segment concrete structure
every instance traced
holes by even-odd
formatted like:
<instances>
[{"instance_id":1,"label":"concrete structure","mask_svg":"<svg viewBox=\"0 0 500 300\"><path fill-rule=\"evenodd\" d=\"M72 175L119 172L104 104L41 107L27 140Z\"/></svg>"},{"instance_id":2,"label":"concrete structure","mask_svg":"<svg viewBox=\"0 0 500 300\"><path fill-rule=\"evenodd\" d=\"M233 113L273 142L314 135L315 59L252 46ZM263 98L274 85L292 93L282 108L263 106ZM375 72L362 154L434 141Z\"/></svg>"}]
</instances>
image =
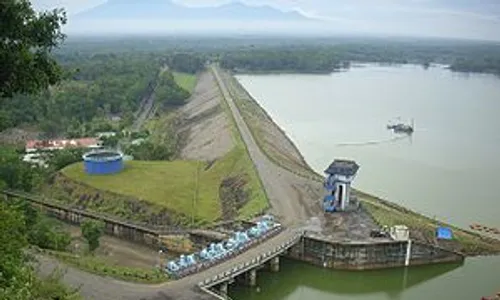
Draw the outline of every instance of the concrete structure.
<instances>
[{"instance_id":1,"label":"concrete structure","mask_svg":"<svg viewBox=\"0 0 500 300\"><path fill-rule=\"evenodd\" d=\"M85 170L87 174L92 175L99 175L114 174L119 172L124 168L123 159L123 154L119 152L110 150L98 150L89 152L83 155L84 165Z\"/></svg>"},{"instance_id":2,"label":"concrete structure","mask_svg":"<svg viewBox=\"0 0 500 300\"><path fill-rule=\"evenodd\" d=\"M452 251L428 244L419 243L409 240L404 240L382 239L379 241L346 241L344 242L325 239L320 235L312 233L306 232L300 242L293 246L289 252L289 256L296 259L309 262L315 265L335 269L356 270L379 269L383 268L400 267L425 264L456 262L463 262L465 258L463 254Z\"/></svg>"},{"instance_id":3,"label":"concrete structure","mask_svg":"<svg viewBox=\"0 0 500 300\"><path fill-rule=\"evenodd\" d=\"M409 240L409 230L407 226L403 225L395 225L390 228L389 233L392 239L398 241L405 241Z\"/></svg>"},{"instance_id":4,"label":"concrete structure","mask_svg":"<svg viewBox=\"0 0 500 300\"><path fill-rule=\"evenodd\" d=\"M325 171L327 175L324 185L327 193L323 201L323 207L326 212L345 211L349 209L351 196L350 187L351 183L354 179L359 167L354 161L346 160L341 160L335 159Z\"/></svg>"},{"instance_id":5,"label":"concrete structure","mask_svg":"<svg viewBox=\"0 0 500 300\"><path fill-rule=\"evenodd\" d=\"M159 239L160 235L184 233L185 232L172 230L168 231L164 230L161 231L146 227L110 218L109 217L82 210L71 208L61 204L45 201L47 200L26 193L10 191L2 191L5 200L8 201L12 198L20 198L29 201L34 207L38 208L43 212L51 216L72 224L79 225L83 220L88 219L96 220L104 222L105 226L105 233L125 240L138 243L155 248L159 248Z\"/></svg>"}]
</instances>

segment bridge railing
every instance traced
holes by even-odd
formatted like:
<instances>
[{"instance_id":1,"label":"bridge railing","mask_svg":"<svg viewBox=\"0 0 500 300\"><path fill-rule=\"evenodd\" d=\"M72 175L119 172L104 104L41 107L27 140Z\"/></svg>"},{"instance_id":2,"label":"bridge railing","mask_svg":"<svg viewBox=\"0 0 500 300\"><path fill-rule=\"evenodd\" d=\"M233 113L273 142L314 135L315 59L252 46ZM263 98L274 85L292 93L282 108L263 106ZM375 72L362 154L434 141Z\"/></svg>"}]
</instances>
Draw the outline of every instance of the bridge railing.
<instances>
[{"instance_id":1,"label":"bridge railing","mask_svg":"<svg viewBox=\"0 0 500 300\"><path fill-rule=\"evenodd\" d=\"M262 236L256 239L254 239L248 242L241 248L235 251L233 251L220 258L215 260L202 262L195 265L184 270L170 274L172 276L177 279L191 275L202 271L229 260L237 256L255 246L261 244L267 240L277 235L284 230L281 226L267 232Z\"/></svg>"},{"instance_id":2,"label":"bridge railing","mask_svg":"<svg viewBox=\"0 0 500 300\"><path fill-rule=\"evenodd\" d=\"M285 242L269 251L266 252L256 257L249 261L240 264L230 269L216 275L211 278L208 278L198 283L199 288L203 288L210 287L219 283L226 281L232 277L236 276L243 273L264 263L270 259L282 253L289 248L295 244L300 240L304 233L301 231Z\"/></svg>"}]
</instances>

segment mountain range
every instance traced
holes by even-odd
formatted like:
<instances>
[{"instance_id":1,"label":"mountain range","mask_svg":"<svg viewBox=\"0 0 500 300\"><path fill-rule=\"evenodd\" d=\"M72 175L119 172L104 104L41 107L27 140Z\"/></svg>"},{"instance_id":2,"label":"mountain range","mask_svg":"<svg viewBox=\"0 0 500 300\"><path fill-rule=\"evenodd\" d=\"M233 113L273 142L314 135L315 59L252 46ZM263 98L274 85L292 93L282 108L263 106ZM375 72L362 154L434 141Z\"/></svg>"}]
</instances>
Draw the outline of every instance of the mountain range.
<instances>
[{"instance_id":1,"label":"mountain range","mask_svg":"<svg viewBox=\"0 0 500 300\"><path fill-rule=\"evenodd\" d=\"M109 20L142 20L183 21L190 20L205 21L209 20L226 21L231 20L240 21L257 20L280 21L304 21L310 19L300 13L295 11L283 11L267 6L250 6L240 2L233 2L223 5L207 7L189 7L177 4L169 0L108 0L107 2L72 16L70 16L70 20L82 22L82 21Z\"/></svg>"}]
</instances>

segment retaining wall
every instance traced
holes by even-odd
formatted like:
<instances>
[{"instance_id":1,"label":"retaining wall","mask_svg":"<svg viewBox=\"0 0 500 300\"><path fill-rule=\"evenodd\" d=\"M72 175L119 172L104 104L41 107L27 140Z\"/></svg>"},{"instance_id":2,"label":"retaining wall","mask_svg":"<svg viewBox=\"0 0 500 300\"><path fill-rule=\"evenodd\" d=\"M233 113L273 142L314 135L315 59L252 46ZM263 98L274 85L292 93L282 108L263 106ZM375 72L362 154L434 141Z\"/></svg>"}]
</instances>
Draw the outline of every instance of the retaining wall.
<instances>
[{"instance_id":1,"label":"retaining wall","mask_svg":"<svg viewBox=\"0 0 500 300\"><path fill-rule=\"evenodd\" d=\"M304 236L301 241L288 251L288 256L292 258L304 261L320 266L336 269L355 270L378 269L405 266L405 262L408 242L404 241L356 242L335 242L312 237ZM434 246L412 242L409 265L416 265L455 262L462 262L464 259L464 255Z\"/></svg>"}]
</instances>

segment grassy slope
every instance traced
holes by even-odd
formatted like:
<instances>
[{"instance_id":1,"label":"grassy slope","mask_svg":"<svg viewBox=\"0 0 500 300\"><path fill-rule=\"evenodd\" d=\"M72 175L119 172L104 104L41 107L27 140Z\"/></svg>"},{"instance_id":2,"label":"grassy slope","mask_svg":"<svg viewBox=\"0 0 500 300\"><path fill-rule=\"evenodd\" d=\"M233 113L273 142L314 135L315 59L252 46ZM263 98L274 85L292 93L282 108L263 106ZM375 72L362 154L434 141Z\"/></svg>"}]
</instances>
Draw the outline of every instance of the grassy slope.
<instances>
[{"instance_id":1,"label":"grassy slope","mask_svg":"<svg viewBox=\"0 0 500 300\"><path fill-rule=\"evenodd\" d=\"M435 236L436 227L443 226L452 228L454 233L454 238L461 244L455 249L468 255L500 254L500 241L495 239L485 237L475 233L455 227L451 225L443 223L412 211L395 204L361 192L356 191L359 198L378 224L390 226L400 224L406 225L413 231L422 233L429 237Z\"/></svg>"},{"instance_id":2,"label":"grassy slope","mask_svg":"<svg viewBox=\"0 0 500 300\"><path fill-rule=\"evenodd\" d=\"M220 182L227 176L244 172L250 173L246 156L240 147L236 147L223 158L217 161L206 171L207 163L194 161L157 161L153 162L145 161L127 161L125 170L117 175L91 176L86 174L81 163L70 165L61 171L67 177L96 189L133 197L168 209L172 211L181 213L208 222L213 222L221 216L221 208L218 194ZM242 210L243 216L249 216L260 209L262 194L258 189L254 189L252 183L256 180L249 174L250 179L251 199Z\"/></svg>"},{"instance_id":3,"label":"grassy slope","mask_svg":"<svg viewBox=\"0 0 500 300\"><path fill-rule=\"evenodd\" d=\"M196 75L185 73L177 72L173 72L174 78L178 85L180 86L191 93L194 91L196 84L197 80Z\"/></svg>"}]
</instances>

